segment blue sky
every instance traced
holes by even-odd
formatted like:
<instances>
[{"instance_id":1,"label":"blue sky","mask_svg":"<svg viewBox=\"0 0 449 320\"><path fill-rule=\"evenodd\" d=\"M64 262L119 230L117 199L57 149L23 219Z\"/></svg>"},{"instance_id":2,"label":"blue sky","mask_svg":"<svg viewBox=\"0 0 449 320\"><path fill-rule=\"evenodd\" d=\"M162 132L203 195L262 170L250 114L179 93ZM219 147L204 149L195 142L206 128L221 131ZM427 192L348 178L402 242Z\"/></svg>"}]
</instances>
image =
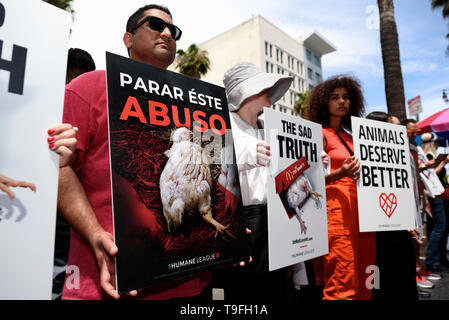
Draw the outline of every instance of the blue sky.
<instances>
[{"instance_id":1,"label":"blue sky","mask_svg":"<svg viewBox=\"0 0 449 320\"><path fill-rule=\"evenodd\" d=\"M183 30L183 37L178 44L178 48L185 48L192 43L200 43L239 24L255 15L260 14L294 38L315 29L333 43L337 51L323 57L322 64L324 78L337 74L348 73L358 77L361 81L367 103L367 112L377 110L386 111L386 102L384 85L376 0L283 0L279 1L265 0L228 0L224 1L200 0L166 0L157 3L168 5L174 17L174 23ZM395 0L395 14L398 30L406 101L420 94L423 104L422 119L449 106L441 99L442 89L449 88L449 56L445 53L448 42L444 36L449 32L448 21L443 21L440 9L432 11L429 0ZM78 14L72 27L71 46L83 48L92 54L99 68L104 68L104 51L109 51L126 56L126 51L122 43L122 37L127 18L139 7L152 2L137 0L118 1L96 0L75 0L73 5Z\"/></svg>"}]
</instances>

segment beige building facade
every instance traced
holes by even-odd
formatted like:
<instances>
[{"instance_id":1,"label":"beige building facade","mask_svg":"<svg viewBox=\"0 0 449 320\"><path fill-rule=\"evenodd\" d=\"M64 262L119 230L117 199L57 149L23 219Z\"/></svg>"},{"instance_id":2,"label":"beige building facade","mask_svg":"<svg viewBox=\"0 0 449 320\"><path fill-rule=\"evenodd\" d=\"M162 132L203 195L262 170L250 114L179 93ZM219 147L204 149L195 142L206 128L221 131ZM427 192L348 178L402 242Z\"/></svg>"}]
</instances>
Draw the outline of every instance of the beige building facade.
<instances>
[{"instance_id":1,"label":"beige building facade","mask_svg":"<svg viewBox=\"0 0 449 320\"><path fill-rule=\"evenodd\" d=\"M321 57L336 50L332 44L316 31L306 36L295 39L289 36L283 31L261 16L257 16L199 45L201 49L208 51L211 64L211 69L201 80L221 86L224 73L237 62L252 62L266 72L288 75L294 77L292 85L283 97L274 105L274 109L290 114L294 114L293 106L297 98L296 94L310 89L322 80L322 74Z\"/></svg>"}]
</instances>

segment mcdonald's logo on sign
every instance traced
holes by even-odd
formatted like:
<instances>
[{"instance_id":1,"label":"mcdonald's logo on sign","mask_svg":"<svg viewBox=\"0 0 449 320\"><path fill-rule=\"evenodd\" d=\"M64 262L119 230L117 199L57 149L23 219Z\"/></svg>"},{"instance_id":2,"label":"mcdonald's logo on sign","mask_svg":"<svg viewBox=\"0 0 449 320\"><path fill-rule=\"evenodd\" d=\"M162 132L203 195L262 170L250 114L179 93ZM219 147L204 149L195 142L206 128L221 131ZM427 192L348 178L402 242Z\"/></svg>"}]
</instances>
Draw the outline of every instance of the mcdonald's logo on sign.
<instances>
[{"instance_id":1,"label":"mcdonald's logo on sign","mask_svg":"<svg viewBox=\"0 0 449 320\"><path fill-rule=\"evenodd\" d=\"M275 180L276 186L276 193L280 193L290 186L290 184L294 182L297 178L299 176L306 170L310 167L305 157L302 157L296 161L286 168L276 176Z\"/></svg>"},{"instance_id":2,"label":"mcdonald's logo on sign","mask_svg":"<svg viewBox=\"0 0 449 320\"><path fill-rule=\"evenodd\" d=\"M294 175L290 170L286 172L285 175L286 182L289 184L294 180Z\"/></svg>"}]
</instances>

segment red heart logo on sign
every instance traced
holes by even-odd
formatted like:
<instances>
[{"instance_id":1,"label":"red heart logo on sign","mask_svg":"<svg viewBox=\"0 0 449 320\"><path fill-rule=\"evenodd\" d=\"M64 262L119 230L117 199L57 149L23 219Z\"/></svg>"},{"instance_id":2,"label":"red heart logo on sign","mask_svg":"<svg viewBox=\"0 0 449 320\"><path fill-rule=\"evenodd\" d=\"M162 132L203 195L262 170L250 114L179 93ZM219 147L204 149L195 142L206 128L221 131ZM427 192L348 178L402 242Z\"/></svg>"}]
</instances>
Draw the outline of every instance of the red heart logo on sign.
<instances>
[{"instance_id":1,"label":"red heart logo on sign","mask_svg":"<svg viewBox=\"0 0 449 320\"><path fill-rule=\"evenodd\" d=\"M218 260L220 256L220 253L217 252L215 255Z\"/></svg>"},{"instance_id":2,"label":"red heart logo on sign","mask_svg":"<svg viewBox=\"0 0 449 320\"><path fill-rule=\"evenodd\" d=\"M391 217L397 207L397 199L394 193L390 193L388 196L384 193L381 193L379 197L379 204L381 208L388 217L389 218Z\"/></svg>"}]
</instances>

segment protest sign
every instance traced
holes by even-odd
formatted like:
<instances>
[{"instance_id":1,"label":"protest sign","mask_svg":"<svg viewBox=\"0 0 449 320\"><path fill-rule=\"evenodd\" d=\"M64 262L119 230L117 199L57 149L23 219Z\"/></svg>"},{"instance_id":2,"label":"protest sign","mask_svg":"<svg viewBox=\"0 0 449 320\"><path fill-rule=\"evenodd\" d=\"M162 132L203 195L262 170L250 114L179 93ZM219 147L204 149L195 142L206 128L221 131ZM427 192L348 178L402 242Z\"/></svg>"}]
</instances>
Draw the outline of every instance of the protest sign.
<instances>
[{"instance_id":1,"label":"protest sign","mask_svg":"<svg viewBox=\"0 0 449 320\"><path fill-rule=\"evenodd\" d=\"M15 199L10 199L6 193L0 192L0 299L51 299L55 227L59 164L58 155L49 150L47 142L47 129L61 122L62 116L70 22L70 14L40 0L0 0L0 80L1 102L0 133L2 137L0 144L0 174L15 179L35 184L36 189L35 193L27 188L10 188L15 194Z\"/></svg>"},{"instance_id":2,"label":"protest sign","mask_svg":"<svg viewBox=\"0 0 449 320\"><path fill-rule=\"evenodd\" d=\"M434 169L427 169L420 172L420 176L422 181L423 181L425 187L429 192L432 197L435 197L442 194L444 192L444 188L439 179Z\"/></svg>"},{"instance_id":3,"label":"protest sign","mask_svg":"<svg viewBox=\"0 0 449 320\"><path fill-rule=\"evenodd\" d=\"M361 232L378 231L406 230L415 228L414 210L416 210L410 161L409 143L404 126L371 120L351 117L354 143L354 154L360 160L361 172L360 177L357 182L357 188L359 219L359 228Z\"/></svg>"},{"instance_id":4,"label":"protest sign","mask_svg":"<svg viewBox=\"0 0 449 320\"><path fill-rule=\"evenodd\" d=\"M409 116L412 116L417 115L422 112L422 105L420 96L417 96L407 101L408 104Z\"/></svg>"},{"instance_id":5,"label":"protest sign","mask_svg":"<svg viewBox=\"0 0 449 320\"><path fill-rule=\"evenodd\" d=\"M269 165L268 190L267 198L268 204L269 262L270 271L310 259L328 253L326 202L324 171L321 156L323 148L322 130L321 125L266 108L264 108L265 128L265 136L273 154Z\"/></svg>"},{"instance_id":6,"label":"protest sign","mask_svg":"<svg viewBox=\"0 0 449 320\"><path fill-rule=\"evenodd\" d=\"M435 197L442 194L445 190L443 186L436 173L434 168L429 168L424 170L420 171L420 177L426 189L432 197ZM426 163L429 161L423 151L421 147L417 147L418 157L420 163ZM435 161L437 165L448 156L445 154L439 154Z\"/></svg>"},{"instance_id":7,"label":"protest sign","mask_svg":"<svg viewBox=\"0 0 449 320\"><path fill-rule=\"evenodd\" d=\"M119 249L116 259L117 283L119 293L140 288L248 259L245 230L240 223L239 215L241 206L240 190L226 98L224 88L169 71L112 54L107 52L107 80L112 190L115 241Z\"/></svg>"}]
</instances>

